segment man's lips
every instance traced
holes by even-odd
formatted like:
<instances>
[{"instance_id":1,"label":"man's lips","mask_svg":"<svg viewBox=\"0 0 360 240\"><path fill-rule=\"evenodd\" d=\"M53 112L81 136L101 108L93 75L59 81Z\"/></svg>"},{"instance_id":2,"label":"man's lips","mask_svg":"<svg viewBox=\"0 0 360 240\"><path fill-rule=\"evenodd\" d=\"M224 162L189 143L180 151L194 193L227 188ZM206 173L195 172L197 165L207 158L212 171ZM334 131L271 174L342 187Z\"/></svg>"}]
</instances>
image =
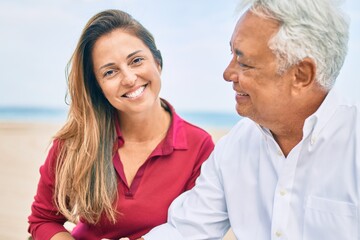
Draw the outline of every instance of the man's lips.
<instances>
[{"instance_id":1,"label":"man's lips","mask_svg":"<svg viewBox=\"0 0 360 240\"><path fill-rule=\"evenodd\" d=\"M250 96L248 94L241 92L236 92L236 95L239 96Z\"/></svg>"}]
</instances>

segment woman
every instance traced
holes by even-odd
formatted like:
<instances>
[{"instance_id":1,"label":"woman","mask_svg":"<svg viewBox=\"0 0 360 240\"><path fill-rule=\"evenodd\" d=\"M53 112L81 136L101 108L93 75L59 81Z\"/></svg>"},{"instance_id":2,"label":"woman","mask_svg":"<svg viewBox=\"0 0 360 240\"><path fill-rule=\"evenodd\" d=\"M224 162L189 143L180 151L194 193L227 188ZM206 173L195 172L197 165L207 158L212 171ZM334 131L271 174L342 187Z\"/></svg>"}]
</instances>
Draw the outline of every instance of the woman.
<instances>
[{"instance_id":1,"label":"woman","mask_svg":"<svg viewBox=\"0 0 360 240\"><path fill-rule=\"evenodd\" d=\"M68 119L66 123L56 136L47 158L40 170L41 176L29 220L29 231L35 239L117 239L126 235L135 240L153 227L166 221L168 207L174 198L183 192L193 187L203 161L207 159L214 146L210 135L203 130L186 122L179 117L169 103L159 97L161 82L162 58L151 34L139 23L126 13L118 10L107 10L99 13L89 20L83 31L77 46L69 64L68 84L71 101ZM76 226L70 234L62 225L67 221L75 222Z\"/></svg>"}]
</instances>

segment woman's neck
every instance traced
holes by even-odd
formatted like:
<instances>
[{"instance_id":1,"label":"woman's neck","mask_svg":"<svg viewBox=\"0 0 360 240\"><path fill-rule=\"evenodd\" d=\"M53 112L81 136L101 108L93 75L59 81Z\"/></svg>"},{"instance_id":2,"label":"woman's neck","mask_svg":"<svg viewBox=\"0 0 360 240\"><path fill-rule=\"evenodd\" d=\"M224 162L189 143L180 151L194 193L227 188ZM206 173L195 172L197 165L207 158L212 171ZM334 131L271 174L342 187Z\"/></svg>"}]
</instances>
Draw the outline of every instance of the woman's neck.
<instances>
[{"instance_id":1,"label":"woman's neck","mask_svg":"<svg viewBox=\"0 0 360 240\"><path fill-rule=\"evenodd\" d=\"M166 133L170 125L171 119L170 113L163 108L159 102L159 105L155 107L152 110L145 113L130 115L126 115L119 113L119 119L121 131L125 141L130 142L136 142L140 143L149 141L165 136Z\"/></svg>"}]
</instances>

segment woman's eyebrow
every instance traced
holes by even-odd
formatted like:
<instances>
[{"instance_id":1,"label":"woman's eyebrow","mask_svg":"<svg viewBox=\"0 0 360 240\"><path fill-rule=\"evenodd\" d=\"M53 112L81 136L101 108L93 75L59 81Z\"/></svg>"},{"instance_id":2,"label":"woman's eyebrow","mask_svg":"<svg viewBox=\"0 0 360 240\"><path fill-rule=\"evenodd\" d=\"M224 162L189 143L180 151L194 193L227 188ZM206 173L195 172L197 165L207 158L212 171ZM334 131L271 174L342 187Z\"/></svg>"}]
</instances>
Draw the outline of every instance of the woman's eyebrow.
<instances>
[{"instance_id":1,"label":"woman's eyebrow","mask_svg":"<svg viewBox=\"0 0 360 240\"><path fill-rule=\"evenodd\" d=\"M142 51L143 50L136 50L138 51L134 51L134 52L129 54L127 57L127 59L131 58L133 56L138 53Z\"/></svg>"}]
</instances>

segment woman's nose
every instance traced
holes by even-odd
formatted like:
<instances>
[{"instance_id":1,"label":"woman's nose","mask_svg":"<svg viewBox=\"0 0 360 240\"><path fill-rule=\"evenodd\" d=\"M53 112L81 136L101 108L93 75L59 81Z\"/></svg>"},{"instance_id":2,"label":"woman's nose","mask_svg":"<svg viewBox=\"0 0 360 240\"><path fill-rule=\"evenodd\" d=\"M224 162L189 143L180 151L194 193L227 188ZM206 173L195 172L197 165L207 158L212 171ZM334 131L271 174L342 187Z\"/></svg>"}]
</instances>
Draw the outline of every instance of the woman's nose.
<instances>
[{"instance_id":1,"label":"woman's nose","mask_svg":"<svg viewBox=\"0 0 360 240\"><path fill-rule=\"evenodd\" d=\"M135 83L137 79L137 76L135 72L131 69L123 69L122 71L122 75L121 84L125 86L133 86Z\"/></svg>"}]
</instances>

